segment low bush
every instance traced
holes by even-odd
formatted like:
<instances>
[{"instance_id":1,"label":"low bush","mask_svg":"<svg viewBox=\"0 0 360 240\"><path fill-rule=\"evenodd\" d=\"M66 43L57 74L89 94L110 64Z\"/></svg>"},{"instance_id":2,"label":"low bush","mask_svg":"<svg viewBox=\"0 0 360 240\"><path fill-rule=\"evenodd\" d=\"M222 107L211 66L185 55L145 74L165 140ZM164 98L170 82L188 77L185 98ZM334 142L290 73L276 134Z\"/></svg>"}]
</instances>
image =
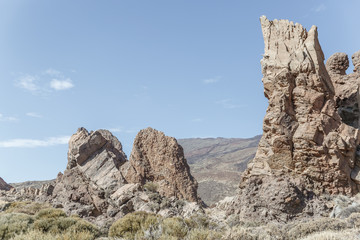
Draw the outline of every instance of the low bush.
<instances>
[{"instance_id":1,"label":"low bush","mask_svg":"<svg viewBox=\"0 0 360 240\"><path fill-rule=\"evenodd\" d=\"M303 222L297 223L290 227L288 231L288 238L291 239L297 239L318 232L322 232L330 230L333 231L339 231L350 227L350 224L345 221L345 220L330 218L319 218L321 219L311 220L313 221Z\"/></svg>"},{"instance_id":2,"label":"low bush","mask_svg":"<svg viewBox=\"0 0 360 240\"><path fill-rule=\"evenodd\" d=\"M207 229L193 229L187 234L186 239L187 240L216 240L221 239L223 233Z\"/></svg>"},{"instance_id":3,"label":"low bush","mask_svg":"<svg viewBox=\"0 0 360 240\"><path fill-rule=\"evenodd\" d=\"M145 233L151 230L158 229L160 221L160 217L154 214L143 212L135 212L129 214L115 222L109 229L109 237L116 237L128 239L132 240L133 239L139 239L145 235Z\"/></svg>"},{"instance_id":4,"label":"low bush","mask_svg":"<svg viewBox=\"0 0 360 240\"><path fill-rule=\"evenodd\" d=\"M9 203L5 210L6 213L24 213L30 215L34 215L43 209L49 208L51 206L47 203L31 202L11 202L13 203Z\"/></svg>"},{"instance_id":5,"label":"low bush","mask_svg":"<svg viewBox=\"0 0 360 240\"><path fill-rule=\"evenodd\" d=\"M59 234L45 233L38 231L33 230L26 233L21 234L14 236L16 237L11 238L11 240L93 240L94 238L92 234L87 232L79 232L71 233Z\"/></svg>"},{"instance_id":6,"label":"low bush","mask_svg":"<svg viewBox=\"0 0 360 240\"><path fill-rule=\"evenodd\" d=\"M157 183L152 182L148 182L143 185L145 186L143 186L146 191L152 192L156 192L158 191L158 187L159 187Z\"/></svg>"},{"instance_id":7,"label":"low bush","mask_svg":"<svg viewBox=\"0 0 360 240\"><path fill-rule=\"evenodd\" d=\"M0 239L6 240L9 239L17 234L23 233L27 231L31 226L34 221L33 217L30 216L22 213L2 213L4 214L0 214Z\"/></svg>"},{"instance_id":8,"label":"low bush","mask_svg":"<svg viewBox=\"0 0 360 240\"><path fill-rule=\"evenodd\" d=\"M60 209L50 208L46 208L48 209L43 209L39 211L36 215L36 219L49 219L54 218L65 217L67 216L64 211L63 211Z\"/></svg>"},{"instance_id":9,"label":"low bush","mask_svg":"<svg viewBox=\"0 0 360 240\"><path fill-rule=\"evenodd\" d=\"M162 226L163 230L163 234L174 237L179 239L183 239L187 234L189 232L189 228L185 222L182 218L178 218L174 217L175 218L167 218L163 220Z\"/></svg>"},{"instance_id":10,"label":"low bush","mask_svg":"<svg viewBox=\"0 0 360 240\"><path fill-rule=\"evenodd\" d=\"M346 229L348 230L338 231L325 231L312 234L306 237L301 239L302 240L341 240L348 239L350 240L359 239L360 231L356 229Z\"/></svg>"}]
</instances>

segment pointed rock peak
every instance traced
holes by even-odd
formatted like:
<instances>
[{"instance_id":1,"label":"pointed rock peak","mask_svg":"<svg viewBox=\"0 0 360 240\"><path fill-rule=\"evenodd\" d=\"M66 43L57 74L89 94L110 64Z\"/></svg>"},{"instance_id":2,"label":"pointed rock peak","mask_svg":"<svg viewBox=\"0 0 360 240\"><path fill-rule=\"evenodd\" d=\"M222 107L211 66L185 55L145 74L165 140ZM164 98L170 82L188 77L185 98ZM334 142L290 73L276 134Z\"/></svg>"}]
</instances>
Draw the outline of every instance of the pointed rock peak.
<instances>
[{"instance_id":1,"label":"pointed rock peak","mask_svg":"<svg viewBox=\"0 0 360 240\"><path fill-rule=\"evenodd\" d=\"M295 24L286 20L279 20L269 21L264 15L260 20L264 37L265 53L261 61L265 96L269 99L269 105L263 123L263 134L255 157L243 175L244 180L254 176L285 173L290 171L293 175L306 176L315 184L311 188L321 192L350 194L358 192L357 187L350 177L350 169L354 168L356 146L359 144L358 130L345 126L344 119L354 125L358 118L345 116L342 122L339 116L341 101L334 101L335 93L333 81L325 67L323 54L318 38L317 26L313 26L308 32L299 24ZM348 66L348 60L346 54L339 53L331 57L327 62L328 69L343 74ZM320 167L327 170L320 176L316 170ZM342 139L346 146L338 146L338 139ZM357 85L351 89L358 90ZM349 96L354 92L349 92Z\"/></svg>"},{"instance_id":2,"label":"pointed rock peak","mask_svg":"<svg viewBox=\"0 0 360 240\"><path fill-rule=\"evenodd\" d=\"M197 195L197 183L190 173L190 169L184 156L183 148L178 144L175 138L166 136L163 132L150 128L147 128L140 131L135 138L132 152L130 157L129 164L123 172L127 180L134 183L139 182L143 184L149 181L155 182L159 187L159 192L164 195L169 197L173 196L180 199L185 199L191 201L198 201L199 199Z\"/></svg>"},{"instance_id":3,"label":"pointed rock peak","mask_svg":"<svg viewBox=\"0 0 360 240\"><path fill-rule=\"evenodd\" d=\"M8 184L0 177L0 190L3 190L8 191L13 188L12 186Z\"/></svg>"}]
</instances>

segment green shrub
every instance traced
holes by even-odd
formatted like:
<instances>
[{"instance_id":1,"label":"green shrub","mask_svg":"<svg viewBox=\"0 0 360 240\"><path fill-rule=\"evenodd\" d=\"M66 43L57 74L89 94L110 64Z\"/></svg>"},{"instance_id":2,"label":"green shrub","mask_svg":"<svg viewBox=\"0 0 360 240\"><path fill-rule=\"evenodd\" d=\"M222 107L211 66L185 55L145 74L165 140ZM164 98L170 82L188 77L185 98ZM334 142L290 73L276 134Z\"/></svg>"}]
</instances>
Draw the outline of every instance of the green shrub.
<instances>
[{"instance_id":1,"label":"green shrub","mask_svg":"<svg viewBox=\"0 0 360 240\"><path fill-rule=\"evenodd\" d=\"M4 240L8 239L12 237L16 234L19 234L27 231L31 226L34 220L31 216L21 213L2 213L4 214L0 214L0 239L4 239Z\"/></svg>"},{"instance_id":2,"label":"green shrub","mask_svg":"<svg viewBox=\"0 0 360 240\"><path fill-rule=\"evenodd\" d=\"M359 239L360 231L356 229L346 229L348 230L336 231L325 231L312 234L306 237L301 239L302 240L334 240L355 239Z\"/></svg>"},{"instance_id":3,"label":"green shrub","mask_svg":"<svg viewBox=\"0 0 360 240\"><path fill-rule=\"evenodd\" d=\"M76 224L70 227L68 232L73 233L86 233L90 234L95 237L101 236L100 235L100 230L94 225L89 222L86 221L81 219L75 219L76 220ZM70 217L69 219L73 219L75 218Z\"/></svg>"},{"instance_id":4,"label":"green shrub","mask_svg":"<svg viewBox=\"0 0 360 240\"><path fill-rule=\"evenodd\" d=\"M62 217L61 218L53 219L40 219L35 221L33 227L36 230L43 232L48 232L56 234L62 233L66 231L71 227L75 225L77 221L75 219Z\"/></svg>"},{"instance_id":5,"label":"green shrub","mask_svg":"<svg viewBox=\"0 0 360 240\"><path fill-rule=\"evenodd\" d=\"M81 235L82 232L87 238L85 239L93 239L99 236L100 232L98 228L92 224L80 218L76 217L66 217L66 214L62 211L58 209L46 209L39 212L36 216L36 220L33 225L33 229L40 232L45 233L49 233L49 234L69 236L74 235ZM91 236L91 238L88 237Z\"/></svg>"},{"instance_id":6,"label":"green shrub","mask_svg":"<svg viewBox=\"0 0 360 240\"><path fill-rule=\"evenodd\" d=\"M183 238L186 236L189 230L189 229L184 220L180 218L175 217L173 218L168 218L164 219L163 224L162 222L163 234L171 236L182 239Z\"/></svg>"},{"instance_id":7,"label":"green shrub","mask_svg":"<svg viewBox=\"0 0 360 240\"><path fill-rule=\"evenodd\" d=\"M66 217L67 215L62 210L53 208L46 208L48 209L43 209L39 211L36 215L36 219L49 219L53 218Z\"/></svg>"},{"instance_id":8,"label":"green shrub","mask_svg":"<svg viewBox=\"0 0 360 240\"><path fill-rule=\"evenodd\" d=\"M144 236L146 232L152 229L158 229L159 227L160 217L154 214L143 212L135 212L129 214L115 222L109 229L109 237L116 237L128 239L138 239Z\"/></svg>"},{"instance_id":9,"label":"green shrub","mask_svg":"<svg viewBox=\"0 0 360 240\"><path fill-rule=\"evenodd\" d=\"M158 191L158 187L159 187L157 183L151 182L147 182L144 186L143 185L144 189L150 192L156 192Z\"/></svg>"},{"instance_id":10,"label":"green shrub","mask_svg":"<svg viewBox=\"0 0 360 240\"><path fill-rule=\"evenodd\" d=\"M215 222L208 220L210 219L206 217L206 215L195 214L190 217L191 218L185 219L185 222L189 228L197 228L214 229L218 227L218 226Z\"/></svg>"},{"instance_id":11,"label":"green shrub","mask_svg":"<svg viewBox=\"0 0 360 240\"><path fill-rule=\"evenodd\" d=\"M34 215L43 209L49 208L51 206L47 203L31 202L11 202L13 203L9 203L5 210L6 213L24 213L30 215Z\"/></svg>"},{"instance_id":12,"label":"green shrub","mask_svg":"<svg viewBox=\"0 0 360 240\"><path fill-rule=\"evenodd\" d=\"M329 230L335 231L339 231L350 227L350 225L345 221L340 219L328 218L322 218L311 221L305 222L301 222L293 225L288 231L289 239L297 239L301 237L304 237L313 233L317 232L321 232Z\"/></svg>"},{"instance_id":13,"label":"green shrub","mask_svg":"<svg viewBox=\"0 0 360 240\"><path fill-rule=\"evenodd\" d=\"M91 233L85 232L59 234L45 233L38 231L33 230L23 234L17 235L14 237L10 239L13 240L93 240L94 238Z\"/></svg>"},{"instance_id":14,"label":"green shrub","mask_svg":"<svg viewBox=\"0 0 360 240\"><path fill-rule=\"evenodd\" d=\"M196 229L191 230L187 235L186 239L189 240L216 240L221 239L222 235L222 233L207 229L196 228Z\"/></svg>"}]
</instances>

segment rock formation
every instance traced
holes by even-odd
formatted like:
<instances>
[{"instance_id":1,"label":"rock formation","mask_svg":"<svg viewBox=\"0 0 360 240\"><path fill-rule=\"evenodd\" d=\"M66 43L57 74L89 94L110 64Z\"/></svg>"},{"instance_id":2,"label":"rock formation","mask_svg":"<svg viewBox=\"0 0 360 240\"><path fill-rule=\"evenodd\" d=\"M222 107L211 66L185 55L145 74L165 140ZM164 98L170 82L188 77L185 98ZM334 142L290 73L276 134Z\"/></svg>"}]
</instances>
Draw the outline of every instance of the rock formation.
<instances>
[{"instance_id":1,"label":"rock formation","mask_svg":"<svg viewBox=\"0 0 360 240\"><path fill-rule=\"evenodd\" d=\"M69 139L68 164L64 174L59 174L56 180L55 187L52 194L52 201L56 204L63 205L69 211L74 212L82 216L98 216L103 214L107 211L109 204L106 198L116 191L119 188L126 183L121 174L120 170L120 166L126 162L126 156L122 149L121 143L108 130L99 130L89 133L85 128L79 128L77 132Z\"/></svg>"},{"instance_id":2,"label":"rock formation","mask_svg":"<svg viewBox=\"0 0 360 240\"><path fill-rule=\"evenodd\" d=\"M248 168L244 173L240 185L241 192L235 201L237 206L232 209L243 217L255 217L260 220L267 219L286 221L302 214L314 215L326 213L326 206L317 204L321 193L353 195L360 190L357 183L359 168L357 150L359 143L358 118L358 83L360 79L357 74L358 68L358 54L354 55L355 74L348 76L344 75L349 63L345 54L337 54L329 59L326 68L324 62L324 55L318 40L318 33L315 25L308 31L299 24L295 24L286 20L279 20L269 21L264 15L260 19L265 45L265 52L261 61L265 97L270 101L263 123L263 134L255 158L249 163Z\"/></svg>"},{"instance_id":3,"label":"rock formation","mask_svg":"<svg viewBox=\"0 0 360 240\"><path fill-rule=\"evenodd\" d=\"M3 190L8 191L12 188L14 188L8 184L0 177L0 190Z\"/></svg>"},{"instance_id":4,"label":"rock formation","mask_svg":"<svg viewBox=\"0 0 360 240\"><path fill-rule=\"evenodd\" d=\"M81 128L69 139L68 164L64 173L59 173L53 188L46 192L52 191L47 200L55 206L63 208L68 214L76 214L100 225L104 225L133 211L146 211L169 216L188 214L192 211L200 211L199 205L195 204L194 206L189 203L179 206L176 202L180 199L188 200L194 202L198 201L197 194L197 184L190 174L189 168L183 155L183 151L174 138L167 137L162 133L149 128L141 131L135 140L134 146L129 162L127 160L121 144L116 137L106 130L99 130L89 133L85 128ZM159 185L158 190L147 191L143 184L148 182L154 182ZM163 200L168 204L161 204ZM34 195L43 195L35 192Z\"/></svg>"},{"instance_id":5,"label":"rock formation","mask_svg":"<svg viewBox=\"0 0 360 240\"><path fill-rule=\"evenodd\" d=\"M156 182L159 186L159 192L165 196L170 197L175 197L179 199L184 199L193 202L199 201L197 194L197 181L191 176L190 169L184 156L183 148L178 144L175 138L165 136L165 134L152 128L147 128L139 132L135 138L132 152L128 164L123 167L124 176L128 182L136 183L136 182L144 184L148 181Z\"/></svg>"}]
</instances>

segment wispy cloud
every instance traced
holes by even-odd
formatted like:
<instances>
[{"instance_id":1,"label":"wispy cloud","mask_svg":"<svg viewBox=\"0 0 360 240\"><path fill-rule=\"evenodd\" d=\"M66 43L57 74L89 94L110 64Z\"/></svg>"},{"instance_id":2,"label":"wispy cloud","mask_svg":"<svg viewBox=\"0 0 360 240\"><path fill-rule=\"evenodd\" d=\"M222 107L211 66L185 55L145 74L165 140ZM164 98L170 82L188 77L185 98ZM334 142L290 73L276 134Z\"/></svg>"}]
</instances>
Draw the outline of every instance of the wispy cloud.
<instances>
[{"instance_id":1,"label":"wispy cloud","mask_svg":"<svg viewBox=\"0 0 360 240\"><path fill-rule=\"evenodd\" d=\"M122 132L124 131L120 128L111 128L107 130L111 131L109 132L118 133Z\"/></svg>"},{"instance_id":2,"label":"wispy cloud","mask_svg":"<svg viewBox=\"0 0 360 240\"><path fill-rule=\"evenodd\" d=\"M32 139L13 139L5 141L0 141L0 148L27 148L46 147L59 145L68 144L70 137L71 136L63 136L59 137L53 137L42 140Z\"/></svg>"},{"instance_id":3,"label":"wispy cloud","mask_svg":"<svg viewBox=\"0 0 360 240\"><path fill-rule=\"evenodd\" d=\"M319 12L325 11L326 9L326 5L323 3L311 9L313 11L318 13Z\"/></svg>"},{"instance_id":4,"label":"wispy cloud","mask_svg":"<svg viewBox=\"0 0 360 240\"><path fill-rule=\"evenodd\" d=\"M222 77L220 76L216 76L218 77L204 79L201 81L205 84L210 84L215 83L220 81Z\"/></svg>"},{"instance_id":5,"label":"wispy cloud","mask_svg":"<svg viewBox=\"0 0 360 240\"><path fill-rule=\"evenodd\" d=\"M37 113L33 112L30 112L26 113L27 116L35 118L42 118L43 116Z\"/></svg>"},{"instance_id":6,"label":"wispy cloud","mask_svg":"<svg viewBox=\"0 0 360 240\"><path fill-rule=\"evenodd\" d=\"M240 105L234 104L233 104L231 99L223 99L218 101L215 103L220 105L224 108L229 109L233 109L241 107Z\"/></svg>"},{"instance_id":7,"label":"wispy cloud","mask_svg":"<svg viewBox=\"0 0 360 240\"><path fill-rule=\"evenodd\" d=\"M38 81L36 76L29 75L25 75L23 76L22 76L18 79L17 79L15 83L17 87L19 87L31 92L35 92L39 90Z\"/></svg>"},{"instance_id":8,"label":"wispy cloud","mask_svg":"<svg viewBox=\"0 0 360 240\"><path fill-rule=\"evenodd\" d=\"M50 83L50 87L56 90L57 91L69 89L74 87L73 82L72 84L71 79L67 79L63 80L53 79Z\"/></svg>"},{"instance_id":9,"label":"wispy cloud","mask_svg":"<svg viewBox=\"0 0 360 240\"><path fill-rule=\"evenodd\" d=\"M74 87L72 80L68 77L65 76L62 72L52 68L50 68L37 74L21 74L15 81L15 86L23 89L35 95L45 95L49 94L53 91L67 90Z\"/></svg>"},{"instance_id":10,"label":"wispy cloud","mask_svg":"<svg viewBox=\"0 0 360 240\"><path fill-rule=\"evenodd\" d=\"M0 113L0 121L3 122L11 122L18 121L19 119L15 117L10 116L6 116Z\"/></svg>"},{"instance_id":11,"label":"wispy cloud","mask_svg":"<svg viewBox=\"0 0 360 240\"><path fill-rule=\"evenodd\" d=\"M134 133L135 133L139 130L135 130L129 129L128 130L121 128L123 127L118 127L114 128L108 128L109 131L113 133L129 133L127 134Z\"/></svg>"}]
</instances>

